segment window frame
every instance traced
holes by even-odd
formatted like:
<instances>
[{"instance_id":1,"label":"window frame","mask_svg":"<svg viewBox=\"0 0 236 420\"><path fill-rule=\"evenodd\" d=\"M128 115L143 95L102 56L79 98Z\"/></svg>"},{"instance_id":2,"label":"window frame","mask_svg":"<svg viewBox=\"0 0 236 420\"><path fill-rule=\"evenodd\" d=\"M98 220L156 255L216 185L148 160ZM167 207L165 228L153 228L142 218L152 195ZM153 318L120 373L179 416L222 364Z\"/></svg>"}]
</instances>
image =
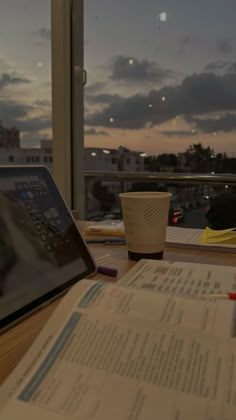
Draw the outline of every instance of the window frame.
<instances>
[{"instance_id":1,"label":"window frame","mask_svg":"<svg viewBox=\"0 0 236 420\"><path fill-rule=\"evenodd\" d=\"M84 218L85 202L84 173L84 102L83 81L84 77L83 60L83 0L51 0L51 25L52 65L52 121L53 143L53 172L54 178L67 204L71 209L79 211L80 218Z\"/></svg>"}]
</instances>

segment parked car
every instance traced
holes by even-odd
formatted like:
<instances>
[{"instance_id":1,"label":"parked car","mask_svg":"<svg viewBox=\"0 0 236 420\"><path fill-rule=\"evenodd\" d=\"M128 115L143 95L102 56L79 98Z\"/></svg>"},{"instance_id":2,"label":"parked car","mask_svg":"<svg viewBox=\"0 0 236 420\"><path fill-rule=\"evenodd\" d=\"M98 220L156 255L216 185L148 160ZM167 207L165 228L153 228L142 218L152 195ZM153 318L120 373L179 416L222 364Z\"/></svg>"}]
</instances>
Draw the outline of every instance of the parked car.
<instances>
[{"instance_id":1,"label":"parked car","mask_svg":"<svg viewBox=\"0 0 236 420\"><path fill-rule=\"evenodd\" d=\"M183 209L179 207L180 208L170 208L169 215L169 223L176 224L184 220L184 211Z\"/></svg>"}]
</instances>

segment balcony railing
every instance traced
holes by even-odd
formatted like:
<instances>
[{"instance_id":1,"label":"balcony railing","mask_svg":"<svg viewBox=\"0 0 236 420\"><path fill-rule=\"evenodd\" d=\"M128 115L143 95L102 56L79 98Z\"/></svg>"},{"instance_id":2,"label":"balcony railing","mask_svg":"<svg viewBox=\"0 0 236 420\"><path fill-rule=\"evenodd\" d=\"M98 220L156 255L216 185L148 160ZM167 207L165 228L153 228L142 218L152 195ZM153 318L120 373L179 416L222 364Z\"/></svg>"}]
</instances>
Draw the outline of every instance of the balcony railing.
<instances>
[{"instance_id":1,"label":"balcony railing","mask_svg":"<svg viewBox=\"0 0 236 420\"><path fill-rule=\"evenodd\" d=\"M185 215L181 223L186 227L204 228L207 222L205 215L212 198L223 192L236 192L236 175L230 174L202 174L180 173L139 172L114 172L92 171L85 171L85 195L86 199L85 206L85 218L92 220L101 220L104 218L120 218L121 214L120 212L119 193L127 191L153 190L160 191L169 190L172 194L171 208L182 208ZM94 204L99 203L100 207L94 208Z\"/></svg>"},{"instance_id":2,"label":"balcony railing","mask_svg":"<svg viewBox=\"0 0 236 420\"><path fill-rule=\"evenodd\" d=\"M94 171L85 171L84 175L86 180L93 179L108 181L123 181L127 182L138 181L152 181L174 183L206 184L211 185L223 185L236 186L236 175L230 174L206 174L174 173L145 172L120 172L116 171L112 172Z\"/></svg>"}]
</instances>

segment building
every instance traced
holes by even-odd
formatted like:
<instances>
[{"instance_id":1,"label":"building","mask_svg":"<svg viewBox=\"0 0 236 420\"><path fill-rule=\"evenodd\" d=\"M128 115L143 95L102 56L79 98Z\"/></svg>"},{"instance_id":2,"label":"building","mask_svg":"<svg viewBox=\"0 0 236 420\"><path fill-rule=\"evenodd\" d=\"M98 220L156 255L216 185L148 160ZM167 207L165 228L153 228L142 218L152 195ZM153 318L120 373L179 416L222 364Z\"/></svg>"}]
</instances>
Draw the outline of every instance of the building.
<instances>
[{"instance_id":1,"label":"building","mask_svg":"<svg viewBox=\"0 0 236 420\"><path fill-rule=\"evenodd\" d=\"M9 128L5 128L2 123L2 121L0 121L0 148L7 148L5 149L14 148L19 148L20 146L20 134L19 130L15 127Z\"/></svg>"},{"instance_id":2,"label":"building","mask_svg":"<svg viewBox=\"0 0 236 420\"><path fill-rule=\"evenodd\" d=\"M144 158L146 155L145 153L137 151L133 151L121 146L117 149L88 148L84 148L85 154L85 170L96 171L116 171L139 172L144 171Z\"/></svg>"},{"instance_id":3,"label":"building","mask_svg":"<svg viewBox=\"0 0 236 420\"><path fill-rule=\"evenodd\" d=\"M137 151L133 151L121 146L117 149L87 148L84 149L85 163L85 170L91 171L112 172L120 171L133 172L139 172L144 171L144 161L145 153ZM109 199L113 198L115 200L114 205L110 205L113 215L115 210L119 213L118 196L121 191L121 186L119 181L93 181L86 184L86 195L87 216L91 217L100 217L101 212L99 208L98 200L94 198L96 196L95 191L97 191L97 195L101 194L103 205L106 201L108 206ZM125 185L128 190L132 187L132 183L126 182Z\"/></svg>"},{"instance_id":4,"label":"building","mask_svg":"<svg viewBox=\"0 0 236 420\"><path fill-rule=\"evenodd\" d=\"M145 153L136 151L129 150L123 147L119 147L119 149L84 148L85 170L96 171L119 171L137 172L144 171L144 161ZM40 140L40 147L34 148L22 148L16 145L13 147L2 147L0 151L0 164L37 165L44 165L52 169L52 161L53 149L51 140Z\"/></svg>"},{"instance_id":5,"label":"building","mask_svg":"<svg viewBox=\"0 0 236 420\"><path fill-rule=\"evenodd\" d=\"M51 171L52 167L52 140L41 140L39 148L22 148L18 146L12 147L2 147L0 150L0 165L8 165L12 164L19 165L43 165L47 166Z\"/></svg>"}]
</instances>

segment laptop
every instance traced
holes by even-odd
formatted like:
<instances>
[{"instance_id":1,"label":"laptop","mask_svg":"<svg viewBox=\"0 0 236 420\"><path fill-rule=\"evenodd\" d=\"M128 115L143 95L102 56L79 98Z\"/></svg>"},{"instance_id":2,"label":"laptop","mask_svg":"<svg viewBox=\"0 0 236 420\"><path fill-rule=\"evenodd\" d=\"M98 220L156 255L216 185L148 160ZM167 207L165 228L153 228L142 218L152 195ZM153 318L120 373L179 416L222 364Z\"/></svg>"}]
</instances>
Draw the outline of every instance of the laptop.
<instances>
[{"instance_id":1,"label":"laptop","mask_svg":"<svg viewBox=\"0 0 236 420\"><path fill-rule=\"evenodd\" d=\"M75 223L71 214L57 188L49 171L46 167L30 167L8 166L0 168L0 332L18 321L33 311L46 304L63 293L75 283L83 278L88 277L96 271L96 265Z\"/></svg>"}]
</instances>

